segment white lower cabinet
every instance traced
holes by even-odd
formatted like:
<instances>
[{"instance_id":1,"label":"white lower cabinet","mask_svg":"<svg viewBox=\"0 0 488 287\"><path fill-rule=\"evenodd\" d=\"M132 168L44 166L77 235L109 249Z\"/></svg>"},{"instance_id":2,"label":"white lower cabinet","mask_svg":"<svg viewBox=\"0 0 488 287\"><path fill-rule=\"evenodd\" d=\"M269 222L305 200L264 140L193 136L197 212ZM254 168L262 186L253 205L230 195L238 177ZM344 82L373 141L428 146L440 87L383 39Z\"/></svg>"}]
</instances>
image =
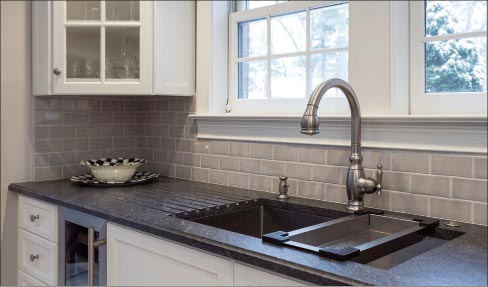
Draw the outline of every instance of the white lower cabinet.
<instances>
[{"instance_id":1,"label":"white lower cabinet","mask_svg":"<svg viewBox=\"0 0 488 287\"><path fill-rule=\"evenodd\" d=\"M148 286L165 286L169 285L178 286L188 286L193 285L204 286L241 285L254 286L290 285L297 286L304 286L304 283L289 279L241 264L229 259L223 258L153 236L112 224L107 224L107 286L127 286L131 285Z\"/></svg>"},{"instance_id":2,"label":"white lower cabinet","mask_svg":"<svg viewBox=\"0 0 488 287\"><path fill-rule=\"evenodd\" d=\"M17 285L18 286L48 286L48 285L38 280L24 272L20 271L18 272Z\"/></svg>"}]
</instances>

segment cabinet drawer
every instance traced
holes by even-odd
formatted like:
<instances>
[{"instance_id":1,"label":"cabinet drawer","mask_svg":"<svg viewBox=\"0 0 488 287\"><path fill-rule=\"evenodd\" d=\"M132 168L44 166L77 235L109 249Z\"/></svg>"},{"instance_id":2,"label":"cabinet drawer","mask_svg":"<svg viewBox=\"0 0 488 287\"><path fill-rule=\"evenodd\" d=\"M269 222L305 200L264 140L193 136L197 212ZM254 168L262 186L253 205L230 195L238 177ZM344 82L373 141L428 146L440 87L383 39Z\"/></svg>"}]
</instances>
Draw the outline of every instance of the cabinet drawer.
<instances>
[{"instance_id":1,"label":"cabinet drawer","mask_svg":"<svg viewBox=\"0 0 488 287\"><path fill-rule=\"evenodd\" d=\"M49 286L44 283L25 273L26 272L19 271L18 274L18 278L17 285L20 286Z\"/></svg>"},{"instance_id":2,"label":"cabinet drawer","mask_svg":"<svg viewBox=\"0 0 488 287\"><path fill-rule=\"evenodd\" d=\"M55 243L58 241L57 230L57 207L53 205L22 196L19 196L19 223L20 227Z\"/></svg>"},{"instance_id":3,"label":"cabinet drawer","mask_svg":"<svg viewBox=\"0 0 488 287\"><path fill-rule=\"evenodd\" d=\"M282 275L275 274L249 266L240 263L234 262L234 286L309 286L306 284L286 277Z\"/></svg>"},{"instance_id":4,"label":"cabinet drawer","mask_svg":"<svg viewBox=\"0 0 488 287\"><path fill-rule=\"evenodd\" d=\"M19 259L20 270L45 283L52 286L56 285L57 267L56 260L57 262L57 245L43 238L21 229L19 232Z\"/></svg>"}]
</instances>

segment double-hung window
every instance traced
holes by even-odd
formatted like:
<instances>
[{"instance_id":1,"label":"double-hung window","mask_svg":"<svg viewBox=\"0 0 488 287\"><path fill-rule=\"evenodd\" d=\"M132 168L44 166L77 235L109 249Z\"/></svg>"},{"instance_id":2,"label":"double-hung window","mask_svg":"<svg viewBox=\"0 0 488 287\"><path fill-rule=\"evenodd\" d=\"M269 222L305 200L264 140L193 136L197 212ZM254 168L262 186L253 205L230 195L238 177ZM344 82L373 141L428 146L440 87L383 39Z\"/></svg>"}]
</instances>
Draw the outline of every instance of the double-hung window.
<instances>
[{"instance_id":1,"label":"double-hung window","mask_svg":"<svg viewBox=\"0 0 488 287\"><path fill-rule=\"evenodd\" d=\"M410 5L411 36L410 40L411 66L411 114L486 114L487 106L487 1L412 1Z\"/></svg>"},{"instance_id":2,"label":"double-hung window","mask_svg":"<svg viewBox=\"0 0 488 287\"><path fill-rule=\"evenodd\" d=\"M229 81L230 85L229 102L232 112L236 114L301 114L314 87L323 81L332 78L348 79L349 7L348 2L323 1L237 1L240 10L231 14L230 18ZM329 105L334 106L334 101L340 103L345 100L338 90L330 90L328 94Z\"/></svg>"}]
</instances>

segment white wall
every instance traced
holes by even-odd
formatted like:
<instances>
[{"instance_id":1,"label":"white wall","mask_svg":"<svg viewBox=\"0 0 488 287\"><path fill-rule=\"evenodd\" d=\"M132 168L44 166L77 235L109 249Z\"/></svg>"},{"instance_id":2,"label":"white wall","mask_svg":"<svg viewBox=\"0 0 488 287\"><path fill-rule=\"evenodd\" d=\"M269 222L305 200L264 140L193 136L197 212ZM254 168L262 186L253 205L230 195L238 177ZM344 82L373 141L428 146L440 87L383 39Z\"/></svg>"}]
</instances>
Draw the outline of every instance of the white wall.
<instances>
[{"instance_id":1,"label":"white wall","mask_svg":"<svg viewBox=\"0 0 488 287\"><path fill-rule=\"evenodd\" d=\"M1 1L1 145L1 285L16 285L16 249L17 233L16 229L17 221L17 197L7 189L8 183L33 180L33 142L31 102L32 97L31 86L31 5L30 1Z\"/></svg>"}]
</instances>

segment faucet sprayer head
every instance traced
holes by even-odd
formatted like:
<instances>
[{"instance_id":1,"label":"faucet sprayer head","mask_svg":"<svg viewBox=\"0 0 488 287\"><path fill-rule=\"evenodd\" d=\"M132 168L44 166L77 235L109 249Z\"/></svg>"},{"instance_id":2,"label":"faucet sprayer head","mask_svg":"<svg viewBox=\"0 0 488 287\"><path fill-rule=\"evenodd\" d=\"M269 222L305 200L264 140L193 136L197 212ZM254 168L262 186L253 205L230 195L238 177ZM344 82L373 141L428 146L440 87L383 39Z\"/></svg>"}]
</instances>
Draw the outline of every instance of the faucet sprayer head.
<instances>
[{"instance_id":1,"label":"faucet sprayer head","mask_svg":"<svg viewBox=\"0 0 488 287\"><path fill-rule=\"evenodd\" d=\"M313 105L309 104L306 109L301 121L301 133L303 134L310 135L314 135L319 133L319 129L320 121L317 115L317 107Z\"/></svg>"}]
</instances>

